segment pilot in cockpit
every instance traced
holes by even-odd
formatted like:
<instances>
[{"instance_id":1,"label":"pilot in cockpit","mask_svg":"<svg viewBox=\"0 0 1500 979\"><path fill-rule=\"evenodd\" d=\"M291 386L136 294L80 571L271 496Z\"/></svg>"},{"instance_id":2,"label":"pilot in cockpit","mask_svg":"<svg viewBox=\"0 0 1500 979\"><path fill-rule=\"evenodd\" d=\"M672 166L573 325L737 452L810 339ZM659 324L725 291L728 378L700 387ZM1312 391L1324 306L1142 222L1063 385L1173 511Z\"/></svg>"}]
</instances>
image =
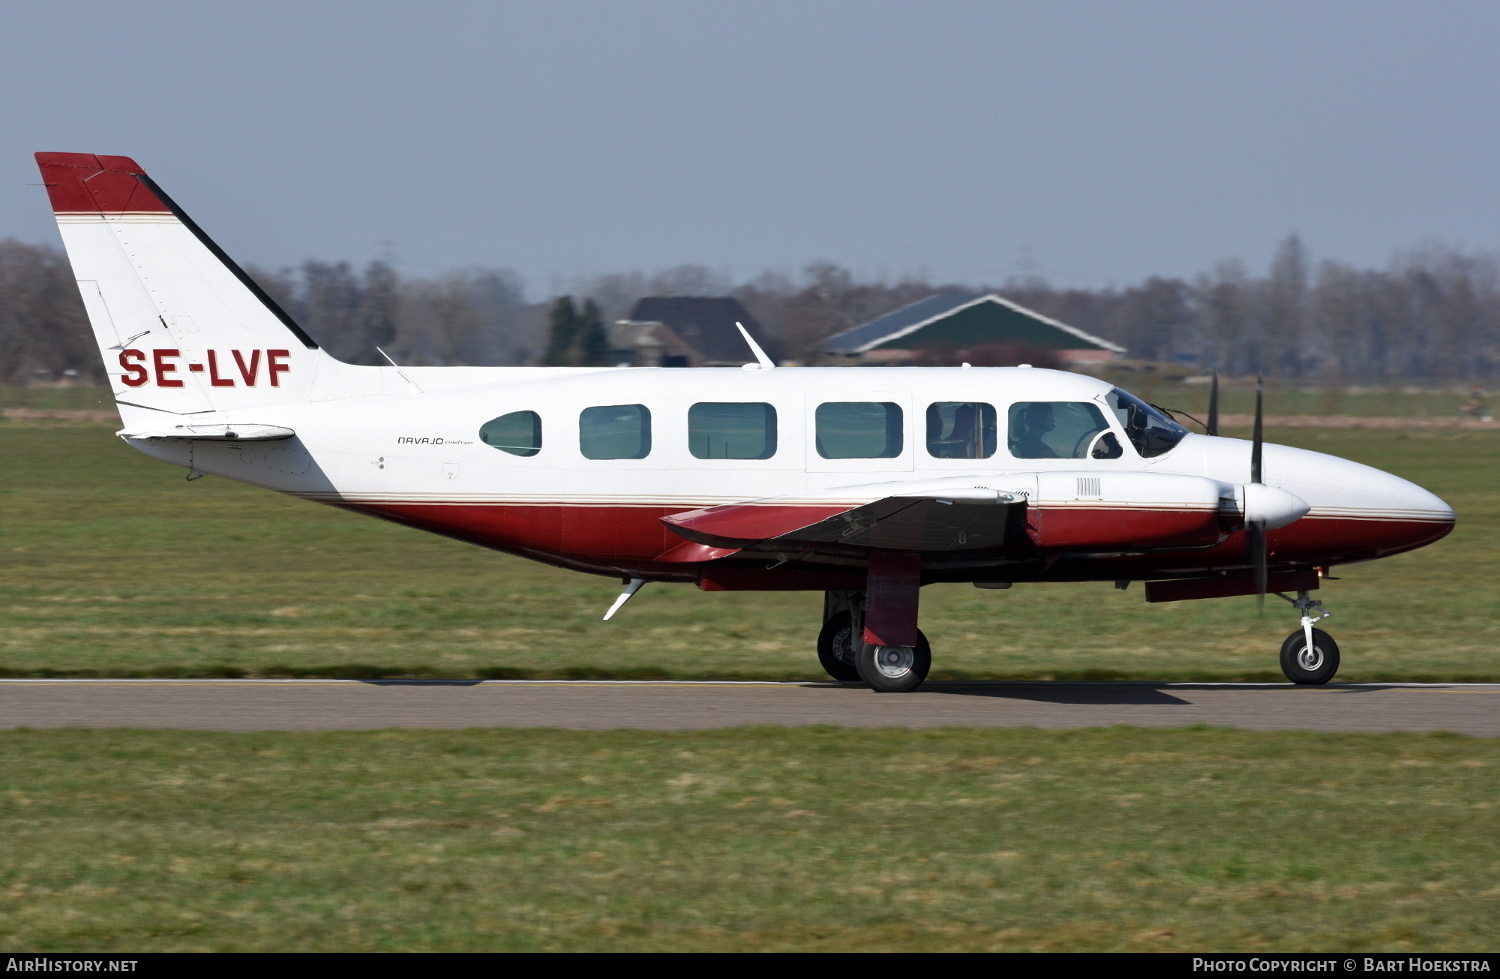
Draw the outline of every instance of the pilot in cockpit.
<instances>
[{"instance_id":1,"label":"pilot in cockpit","mask_svg":"<svg viewBox=\"0 0 1500 979\"><path fill-rule=\"evenodd\" d=\"M1028 405L1013 422L1010 438L1010 446L1013 455L1019 458L1058 458L1057 453L1043 441L1043 436L1055 429L1055 422L1051 405L1043 402L1037 402Z\"/></svg>"}]
</instances>

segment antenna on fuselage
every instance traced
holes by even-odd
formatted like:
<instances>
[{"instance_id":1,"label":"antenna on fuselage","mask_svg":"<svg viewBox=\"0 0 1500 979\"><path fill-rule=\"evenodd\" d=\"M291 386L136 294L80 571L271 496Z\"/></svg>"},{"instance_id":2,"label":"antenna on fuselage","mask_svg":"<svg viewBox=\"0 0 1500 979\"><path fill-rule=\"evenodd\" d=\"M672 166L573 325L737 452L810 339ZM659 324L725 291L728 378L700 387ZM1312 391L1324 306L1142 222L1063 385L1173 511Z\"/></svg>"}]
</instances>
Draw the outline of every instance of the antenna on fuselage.
<instances>
[{"instance_id":1,"label":"antenna on fuselage","mask_svg":"<svg viewBox=\"0 0 1500 979\"><path fill-rule=\"evenodd\" d=\"M424 393L421 389L380 346L374 347L380 355L395 369L398 375L409 384L416 393Z\"/></svg>"},{"instance_id":2,"label":"antenna on fuselage","mask_svg":"<svg viewBox=\"0 0 1500 979\"><path fill-rule=\"evenodd\" d=\"M744 364L743 369L753 369L766 370L773 369L776 365L765 353L752 337L742 323L738 322L734 323L744 338L756 360L756 364Z\"/></svg>"},{"instance_id":3,"label":"antenna on fuselage","mask_svg":"<svg viewBox=\"0 0 1500 979\"><path fill-rule=\"evenodd\" d=\"M609 621L640 589L645 583L644 579L636 578L631 578L625 581L625 588L603 616L603 621Z\"/></svg>"}]
</instances>

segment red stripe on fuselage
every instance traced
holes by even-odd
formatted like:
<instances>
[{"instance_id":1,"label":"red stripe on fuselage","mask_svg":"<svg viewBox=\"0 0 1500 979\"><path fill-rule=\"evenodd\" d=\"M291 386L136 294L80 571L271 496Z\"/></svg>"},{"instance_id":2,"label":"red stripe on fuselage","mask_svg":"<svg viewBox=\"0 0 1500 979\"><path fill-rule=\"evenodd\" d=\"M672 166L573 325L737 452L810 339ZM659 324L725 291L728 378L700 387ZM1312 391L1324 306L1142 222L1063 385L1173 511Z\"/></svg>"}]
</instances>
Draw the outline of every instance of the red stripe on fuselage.
<instances>
[{"instance_id":1,"label":"red stripe on fuselage","mask_svg":"<svg viewBox=\"0 0 1500 979\"><path fill-rule=\"evenodd\" d=\"M469 542L564 567L596 573L689 581L696 578L697 564L655 560L684 542L660 518L694 509L687 506L472 503L341 502L336 505ZM1044 527L1049 517L1067 512L1070 538L1080 542L1056 553L1068 553L1065 578L1089 577L1094 568L1099 579L1143 577L1160 570L1245 568L1249 560L1243 533L1235 533L1215 546L1091 557L1086 552L1133 551L1118 533L1123 511L1118 507L1080 508L1075 504L1061 511L1038 507ZM1379 518L1325 517L1311 515L1267 535L1272 567L1337 565L1378 558L1418 548L1447 536L1453 522ZM1171 533L1202 519L1202 511L1129 511L1140 542ZM822 507L809 506L809 514L821 514ZM1104 546L1089 540L1114 542ZM981 560L983 551L970 554Z\"/></svg>"},{"instance_id":2,"label":"red stripe on fuselage","mask_svg":"<svg viewBox=\"0 0 1500 979\"><path fill-rule=\"evenodd\" d=\"M1269 532L1268 543L1272 559L1318 565L1368 560L1413 550L1440 540L1451 532L1455 522L1451 520L1421 520L1375 517L1369 518L1309 515L1285 527ZM1316 559L1325 554L1341 555L1327 560Z\"/></svg>"},{"instance_id":3,"label":"red stripe on fuselage","mask_svg":"<svg viewBox=\"0 0 1500 979\"><path fill-rule=\"evenodd\" d=\"M595 573L641 576L643 572L664 580L696 580L696 565L653 561L657 556L686 542L663 524L660 518L691 508L666 506L585 506L558 504L420 504L393 502L339 503L345 508L368 513L439 534L556 565Z\"/></svg>"}]
</instances>

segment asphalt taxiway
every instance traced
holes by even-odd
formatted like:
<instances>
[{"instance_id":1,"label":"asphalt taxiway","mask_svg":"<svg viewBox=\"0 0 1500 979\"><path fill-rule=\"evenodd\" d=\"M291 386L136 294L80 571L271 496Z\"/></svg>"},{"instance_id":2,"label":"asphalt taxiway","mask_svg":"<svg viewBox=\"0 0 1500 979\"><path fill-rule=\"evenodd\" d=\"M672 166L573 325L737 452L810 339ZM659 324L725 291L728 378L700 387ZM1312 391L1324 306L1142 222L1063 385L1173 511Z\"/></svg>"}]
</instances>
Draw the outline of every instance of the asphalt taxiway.
<instances>
[{"instance_id":1,"label":"asphalt taxiway","mask_svg":"<svg viewBox=\"0 0 1500 979\"><path fill-rule=\"evenodd\" d=\"M143 727L233 731L409 728L524 728L688 730L749 725L831 725L857 727L1018 726L1073 728L1119 725L1174 727L1202 724L1257 730L1301 730L1335 732L1446 731L1485 737L1500 737L1500 684L1331 684L1319 688L1280 684L933 682L910 694L877 694L858 686L829 683L754 683L678 681L0 680L0 728Z\"/></svg>"}]
</instances>

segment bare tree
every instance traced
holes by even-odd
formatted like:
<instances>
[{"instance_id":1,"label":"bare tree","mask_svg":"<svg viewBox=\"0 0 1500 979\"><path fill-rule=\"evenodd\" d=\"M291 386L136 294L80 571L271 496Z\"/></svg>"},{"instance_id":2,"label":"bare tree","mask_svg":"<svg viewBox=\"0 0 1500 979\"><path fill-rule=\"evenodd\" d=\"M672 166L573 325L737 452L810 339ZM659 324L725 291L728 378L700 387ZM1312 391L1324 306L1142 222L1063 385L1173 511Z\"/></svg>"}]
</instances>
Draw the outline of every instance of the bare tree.
<instances>
[{"instance_id":1,"label":"bare tree","mask_svg":"<svg viewBox=\"0 0 1500 979\"><path fill-rule=\"evenodd\" d=\"M54 378L69 370L96 381L104 380L103 364L86 317L71 268L61 250L5 239L0 241L0 383L21 384L37 377Z\"/></svg>"},{"instance_id":2,"label":"bare tree","mask_svg":"<svg viewBox=\"0 0 1500 979\"><path fill-rule=\"evenodd\" d=\"M1262 361L1266 369L1284 377L1298 376L1303 372L1306 318L1306 298L1308 278L1308 258L1306 250L1298 236L1294 233L1279 243L1271 265L1270 273L1262 289L1266 349Z\"/></svg>"},{"instance_id":3,"label":"bare tree","mask_svg":"<svg viewBox=\"0 0 1500 979\"><path fill-rule=\"evenodd\" d=\"M601 327L590 329L589 353L569 346L567 362L598 362L603 324L627 316L640 298L660 294L734 296L761 322L776 357L814 362L825 338L938 292L996 292L1080 329L1124 344L1134 358L1187 360L1233 373L1268 371L1287 378L1320 373L1332 390L1355 381L1489 382L1500 360L1500 256L1429 242L1396 254L1385 269L1371 270L1325 260L1311 276L1307 249L1295 234L1278 243L1268 274L1256 279L1238 259L1225 259L1189 284L1159 276L1122 289L1055 288L1038 275L1012 278L997 290L983 284L936 284L916 279L864 281L831 261L814 262L795 275L768 271L736 286L727 274L701 265L593 276L577 281L575 315ZM335 356L357 363L381 363L378 346L405 364L527 364L543 358L552 299L528 304L520 277L504 269L472 269L425 277L404 277L378 260L358 272L347 263L310 260L294 268L249 270L265 290ZM104 374L66 258L58 248L0 240L0 383L17 384L70 369L103 381ZM1012 360L1014 351L986 351L983 360Z\"/></svg>"},{"instance_id":4,"label":"bare tree","mask_svg":"<svg viewBox=\"0 0 1500 979\"><path fill-rule=\"evenodd\" d=\"M1116 313L1118 325L1115 334L1135 359L1162 360L1171 358L1178 341L1185 333L1191 321L1187 300L1189 289L1181 280L1152 277L1140 286L1125 290Z\"/></svg>"}]
</instances>

